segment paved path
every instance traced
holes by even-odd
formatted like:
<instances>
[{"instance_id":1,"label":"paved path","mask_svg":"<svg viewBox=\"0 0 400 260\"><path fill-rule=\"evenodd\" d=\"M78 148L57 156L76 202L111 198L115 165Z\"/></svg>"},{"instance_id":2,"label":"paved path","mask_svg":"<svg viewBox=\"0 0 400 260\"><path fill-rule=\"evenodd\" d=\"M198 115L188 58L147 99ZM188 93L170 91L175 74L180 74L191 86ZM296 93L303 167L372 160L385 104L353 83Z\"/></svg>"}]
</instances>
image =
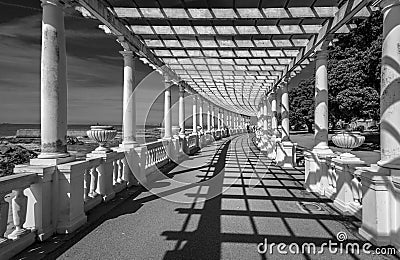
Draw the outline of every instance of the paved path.
<instances>
[{"instance_id":1,"label":"paved path","mask_svg":"<svg viewBox=\"0 0 400 260\"><path fill-rule=\"evenodd\" d=\"M259 152L252 142L253 136L243 135L224 141L220 141L186 161L171 171L171 178L160 175L152 185L151 190L133 198L128 199L106 216L106 220L61 255L59 259L206 259L309 259L372 259L372 256L351 254L331 254L326 251L323 255L304 254L294 255L279 255L275 247L274 254L260 255L257 251L257 245L267 239L268 243L299 243L316 243L318 247L331 239L336 242L336 233L345 232L349 242L364 243L356 232L360 223L350 217L341 216L336 209L332 207L329 200L307 193L302 187L303 173L302 169L282 169L273 165L265 156Z\"/></svg>"}]
</instances>

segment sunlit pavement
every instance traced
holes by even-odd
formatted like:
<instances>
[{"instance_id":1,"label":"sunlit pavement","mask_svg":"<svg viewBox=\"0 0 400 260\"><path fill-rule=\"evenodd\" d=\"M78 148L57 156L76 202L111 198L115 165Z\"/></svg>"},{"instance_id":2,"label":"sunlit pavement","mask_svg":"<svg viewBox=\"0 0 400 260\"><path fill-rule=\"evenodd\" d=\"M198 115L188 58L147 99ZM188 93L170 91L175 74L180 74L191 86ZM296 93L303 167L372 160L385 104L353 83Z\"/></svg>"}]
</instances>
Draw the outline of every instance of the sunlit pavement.
<instances>
[{"instance_id":1,"label":"sunlit pavement","mask_svg":"<svg viewBox=\"0 0 400 260\"><path fill-rule=\"evenodd\" d=\"M337 243L337 233L346 234L348 238L342 243L358 243L361 249L365 241L356 233L360 223L355 218L341 215L326 198L320 198L305 191L302 185L304 177L303 168L285 169L276 166L253 145L254 135L243 135L216 142L172 170L168 176L159 176L151 185L150 190L128 199L105 216L106 220L61 255L59 259L253 259L376 259L380 256L363 254L330 253L327 246L322 254L315 253L291 254L288 247L295 242L301 249L303 243L315 243L319 252L323 243ZM259 254L257 248L266 239L268 245L284 243L289 254L280 254L275 246L272 253Z\"/></svg>"}]
</instances>

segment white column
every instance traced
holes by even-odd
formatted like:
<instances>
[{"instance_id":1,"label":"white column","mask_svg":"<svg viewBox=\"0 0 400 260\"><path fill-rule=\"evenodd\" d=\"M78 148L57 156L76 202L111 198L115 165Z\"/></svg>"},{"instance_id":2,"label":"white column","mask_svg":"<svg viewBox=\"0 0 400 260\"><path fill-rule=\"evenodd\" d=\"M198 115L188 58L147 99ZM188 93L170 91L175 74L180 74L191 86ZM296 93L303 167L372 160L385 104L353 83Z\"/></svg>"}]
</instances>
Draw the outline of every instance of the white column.
<instances>
[{"instance_id":1,"label":"white column","mask_svg":"<svg viewBox=\"0 0 400 260\"><path fill-rule=\"evenodd\" d=\"M400 57L399 49L400 43L400 1L396 0L386 1L381 2L383 17L383 35L381 71L382 71L381 80L380 103L380 110L381 126L380 133L381 155L381 159L378 163L379 165L390 164L400 165L400 139L399 135L400 129Z\"/></svg>"},{"instance_id":2,"label":"white column","mask_svg":"<svg viewBox=\"0 0 400 260\"><path fill-rule=\"evenodd\" d=\"M123 56L124 62L123 100L123 146L130 145L137 145L136 138L136 103L134 90L136 85L134 74L135 70L135 64L139 59L136 57L134 57L134 53L131 51L120 51L121 55Z\"/></svg>"},{"instance_id":3,"label":"white column","mask_svg":"<svg viewBox=\"0 0 400 260\"><path fill-rule=\"evenodd\" d=\"M193 97L193 102L192 119L193 124L192 131L193 133L197 133L197 94L194 94Z\"/></svg>"},{"instance_id":4,"label":"white column","mask_svg":"<svg viewBox=\"0 0 400 260\"><path fill-rule=\"evenodd\" d=\"M185 134L185 107L184 98L185 88L182 82L181 84L180 82L179 87L179 124L180 130L179 134L180 136L184 136Z\"/></svg>"},{"instance_id":5,"label":"white column","mask_svg":"<svg viewBox=\"0 0 400 260\"><path fill-rule=\"evenodd\" d=\"M217 120L218 130L221 130L221 109L220 108L216 108L218 109L217 114L218 112L217 116Z\"/></svg>"},{"instance_id":6,"label":"white column","mask_svg":"<svg viewBox=\"0 0 400 260\"><path fill-rule=\"evenodd\" d=\"M276 94L276 90L275 88L271 94L271 111L272 113L271 126L272 133L275 137L278 133L278 128L277 111L277 105Z\"/></svg>"},{"instance_id":7,"label":"white column","mask_svg":"<svg viewBox=\"0 0 400 260\"><path fill-rule=\"evenodd\" d=\"M172 138L172 129L171 100L171 88L174 83L167 77L165 79L164 99L164 124L165 130L164 139L168 139Z\"/></svg>"},{"instance_id":8,"label":"white column","mask_svg":"<svg viewBox=\"0 0 400 260\"><path fill-rule=\"evenodd\" d=\"M205 130L203 128L203 98L202 100L201 96L199 96L199 127L200 125L201 129Z\"/></svg>"},{"instance_id":9,"label":"white column","mask_svg":"<svg viewBox=\"0 0 400 260\"><path fill-rule=\"evenodd\" d=\"M67 132L67 99L68 95L66 53L64 19L64 5L61 1L55 0L42 0L43 11L42 26L42 41L41 64L41 152L38 158L45 159L49 159L68 157L66 140Z\"/></svg>"},{"instance_id":10,"label":"white column","mask_svg":"<svg viewBox=\"0 0 400 260\"><path fill-rule=\"evenodd\" d=\"M286 80L281 86L281 91L282 95L281 100L281 113L282 123L281 121L282 129L282 138L281 136L282 141L289 141L290 137L289 130L290 130L289 119L289 104L288 87L288 83Z\"/></svg>"},{"instance_id":11,"label":"white column","mask_svg":"<svg viewBox=\"0 0 400 260\"><path fill-rule=\"evenodd\" d=\"M316 55L316 64L315 87L315 133L314 137L315 143L314 150L318 150L322 152L325 150L325 152L332 153L328 146L328 76L327 71L328 51L318 51Z\"/></svg>"},{"instance_id":12,"label":"white column","mask_svg":"<svg viewBox=\"0 0 400 260\"><path fill-rule=\"evenodd\" d=\"M208 101L207 103L207 130L210 131L211 131L212 126L211 121L211 113L210 109L211 105Z\"/></svg>"},{"instance_id":13,"label":"white column","mask_svg":"<svg viewBox=\"0 0 400 260\"><path fill-rule=\"evenodd\" d=\"M213 104L211 104L211 121L213 130L215 130L215 108Z\"/></svg>"},{"instance_id":14,"label":"white column","mask_svg":"<svg viewBox=\"0 0 400 260\"><path fill-rule=\"evenodd\" d=\"M263 101L261 108L262 114L261 116L263 124L264 135L267 135L268 131L268 119L267 121L268 113L267 102L267 98L266 94L262 100L262 103Z\"/></svg>"},{"instance_id":15,"label":"white column","mask_svg":"<svg viewBox=\"0 0 400 260\"><path fill-rule=\"evenodd\" d=\"M225 110L221 109L221 128L224 128L225 122L224 123L225 117Z\"/></svg>"}]
</instances>

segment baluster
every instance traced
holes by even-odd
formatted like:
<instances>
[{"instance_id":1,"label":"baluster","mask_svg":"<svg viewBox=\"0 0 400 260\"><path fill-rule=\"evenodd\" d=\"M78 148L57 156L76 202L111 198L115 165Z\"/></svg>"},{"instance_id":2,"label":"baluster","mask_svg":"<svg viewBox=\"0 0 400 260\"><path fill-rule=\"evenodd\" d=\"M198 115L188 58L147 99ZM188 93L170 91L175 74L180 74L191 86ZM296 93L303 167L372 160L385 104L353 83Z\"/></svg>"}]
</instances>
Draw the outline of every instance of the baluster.
<instances>
[{"instance_id":1,"label":"baluster","mask_svg":"<svg viewBox=\"0 0 400 260\"><path fill-rule=\"evenodd\" d=\"M14 240L29 232L29 231L23 228L23 224L25 223L26 217L27 205L28 197L23 194L24 189L25 188L15 189L15 196L12 200L11 206L12 204L13 221L15 228L15 229L12 233L8 235L8 238Z\"/></svg>"},{"instance_id":2,"label":"baluster","mask_svg":"<svg viewBox=\"0 0 400 260\"><path fill-rule=\"evenodd\" d=\"M362 199L361 180L359 176L355 175L353 175L353 180L352 178L351 185L352 191L354 203L361 205Z\"/></svg>"},{"instance_id":3,"label":"baluster","mask_svg":"<svg viewBox=\"0 0 400 260\"><path fill-rule=\"evenodd\" d=\"M114 161L113 162L113 185L117 184L118 182L118 167L117 160L116 160Z\"/></svg>"},{"instance_id":4,"label":"baluster","mask_svg":"<svg viewBox=\"0 0 400 260\"><path fill-rule=\"evenodd\" d=\"M4 198L5 198L6 193L0 193L0 243L8 239L4 237L4 233L5 233L7 229L7 225L9 206L8 202L6 202Z\"/></svg>"},{"instance_id":5,"label":"baluster","mask_svg":"<svg viewBox=\"0 0 400 260\"><path fill-rule=\"evenodd\" d=\"M97 190L98 182L98 175L97 166L94 166L90 171L91 176L90 189L89 196L93 198L97 196L99 194L95 191Z\"/></svg>"},{"instance_id":6,"label":"baluster","mask_svg":"<svg viewBox=\"0 0 400 260\"><path fill-rule=\"evenodd\" d=\"M89 195L91 182L91 175L90 173L91 169L89 168L90 169L86 169L84 175L84 200L85 202L89 200L90 199Z\"/></svg>"},{"instance_id":7,"label":"baluster","mask_svg":"<svg viewBox=\"0 0 400 260\"><path fill-rule=\"evenodd\" d=\"M124 181L123 175L124 167L125 154L123 158L122 158L117 161L119 169L118 167L119 172L118 170L118 175L117 182L119 183L123 183Z\"/></svg>"},{"instance_id":8,"label":"baluster","mask_svg":"<svg viewBox=\"0 0 400 260\"><path fill-rule=\"evenodd\" d=\"M147 154L148 162L148 166L151 166L152 165L153 157L153 151L151 150L149 150Z\"/></svg>"}]
</instances>

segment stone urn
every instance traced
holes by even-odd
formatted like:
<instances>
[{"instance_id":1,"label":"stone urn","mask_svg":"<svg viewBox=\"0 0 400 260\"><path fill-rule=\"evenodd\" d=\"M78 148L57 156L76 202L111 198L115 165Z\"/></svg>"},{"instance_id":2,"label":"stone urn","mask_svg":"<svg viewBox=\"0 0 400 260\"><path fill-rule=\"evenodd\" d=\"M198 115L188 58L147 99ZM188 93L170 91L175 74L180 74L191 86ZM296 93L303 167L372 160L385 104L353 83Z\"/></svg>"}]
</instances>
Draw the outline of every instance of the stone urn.
<instances>
[{"instance_id":1,"label":"stone urn","mask_svg":"<svg viewBox=\"0 0 400 260\"><path fill-rule=\"evenodd\" d=\"M99 145L100 146L95 149L95 152L99 152L104 153L109 152L112 150L107 146L107 142L112 141L110 140L114 139L117 134L117 131L111 126L91 126L91 129L87 131L87 133L88 137L92 139L98 143Z\"/></svg>"},{"instance_id":2,"label":"stone urn","mask_svg":"<svg viewBox=\"0 0 400 260\"><path fill-rule=\"evenodd\" d=\"M338 147L342 148L345 152L340 155L341 158L348 159L357 159L355 155L349 152L351 151L351 150L360 146L364 143L366 137L357 132L341 132L343 133L339 133L332 136L332 140L334 144Z\"/></svg>"}]
</instances>

